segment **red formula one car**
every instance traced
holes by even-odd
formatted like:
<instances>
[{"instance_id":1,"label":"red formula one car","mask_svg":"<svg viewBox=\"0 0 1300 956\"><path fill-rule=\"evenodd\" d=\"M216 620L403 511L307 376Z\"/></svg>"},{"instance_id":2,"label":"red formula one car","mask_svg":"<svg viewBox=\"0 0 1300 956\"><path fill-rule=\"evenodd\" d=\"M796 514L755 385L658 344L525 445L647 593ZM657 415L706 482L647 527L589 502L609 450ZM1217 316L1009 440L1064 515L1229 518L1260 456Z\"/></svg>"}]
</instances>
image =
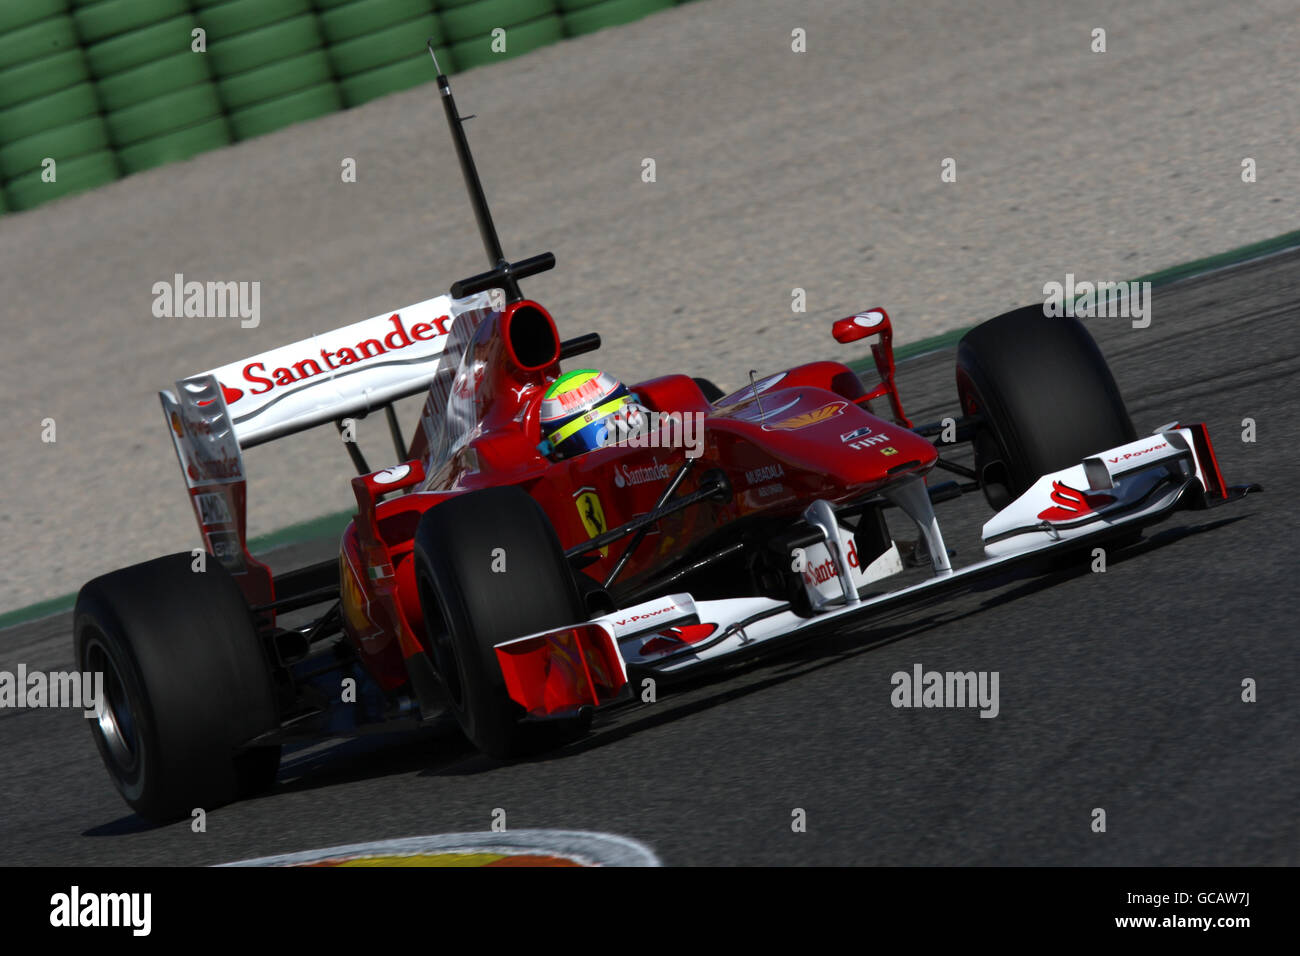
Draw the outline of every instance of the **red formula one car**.
<instances>
[{"instance_id":1,"label":"red formula one car","mask_svg":"<svg viewBox=\"0 0 1300 956\"><path fill-rule=\"evenodd\" d=\"M1179 508L1222 505L1254 487L1225 485L1204 425L1171 425L1139 438L1096 343L1075 319L1045 318L1037 305L1000 316L969 331L957 350L957 413L943 425L912 426L895 387L890 320L879 308L834 323L839 343L869 339L880 381L868 389L845 364L820 360L766 376L727 396L703 380L676 373L622 387L592 370L563 374L562 363L599 347L595 334L562 340L546 308L522 296L518 281L554 265L550 253L511 264L502 254L447 79L437 81L492 269L454 284L448 294L180 381L161 400L207 550L169 556L95 578L78 595L74 628L79 667L105 673L105 700L92 729L106 766L126 801L146 818L169 819L256 792L275 780L282 741L300 735L337 735L452 715L479 748L502 758L561 743L585 731L594 711L640 697L641 685L776 647L817 626L935 597L1007 566L1133 534ZM352 442L356 512L335 559L275 576L247 550L244 449L326 422L348 432L354 418L383 409L395 440L396 464L372 471ZM996 511L982 531L983 559L954 568L932 504L980 489ZM391 402L428 392L414 439L403 439ZM901 550L885 519L890 508L909 519L916 535ZM971 442L974 468L944 460L939 447ZM308 608L319 609L306 624L283 623ZM888 405L888 418L870 413L872 401ZM933 481L936 468L965 480Z\"/></svg>"}]
</instances>

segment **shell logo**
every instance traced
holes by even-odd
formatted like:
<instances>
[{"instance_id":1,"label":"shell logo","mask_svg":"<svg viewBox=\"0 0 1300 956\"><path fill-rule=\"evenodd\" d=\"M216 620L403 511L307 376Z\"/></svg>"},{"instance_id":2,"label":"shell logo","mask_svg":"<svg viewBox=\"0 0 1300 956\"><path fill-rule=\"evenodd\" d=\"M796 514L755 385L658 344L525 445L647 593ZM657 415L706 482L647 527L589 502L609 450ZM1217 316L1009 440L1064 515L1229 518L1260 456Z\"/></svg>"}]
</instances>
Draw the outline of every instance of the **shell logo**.
<instances>
[{"instance_id":1,"label":"shell logo","mask_svg":"<svg viewBox=\"0 0 1300 956\"><path fill-rule=\"evenodd\" d=\"M763 426L764 430L796 430L822 423L840 415L848 403L841 401L826 404L816 409L796 415L773 424Z\"/></svg>"},{"instance_id":2,"label":"shell logo","mask_svg":"<svg viewBox=\"0 0 1300 956\"><path fill-rule=\"evenodd\" d=\"M341 607L344 618L353 632L358 635L368 635L376 630L366 612L368 601L349 564L345 559L340 558Z\"/></svg>"},{"instance_id":3,"label":"shell logo","mask_svg":"<svg viewBox=\"0 0 1300 956\"><path fill-rule=\"evenodd\" d=\"M1039 520L1052 521L1067 521L1093 513L1097 509L1113 503L1116 499L1112 495L1086 493L1073 488L1059 481L1054 481L1050 497L1054 507L1049 507L1038 514Z\"/></svg>"}]
</instances>

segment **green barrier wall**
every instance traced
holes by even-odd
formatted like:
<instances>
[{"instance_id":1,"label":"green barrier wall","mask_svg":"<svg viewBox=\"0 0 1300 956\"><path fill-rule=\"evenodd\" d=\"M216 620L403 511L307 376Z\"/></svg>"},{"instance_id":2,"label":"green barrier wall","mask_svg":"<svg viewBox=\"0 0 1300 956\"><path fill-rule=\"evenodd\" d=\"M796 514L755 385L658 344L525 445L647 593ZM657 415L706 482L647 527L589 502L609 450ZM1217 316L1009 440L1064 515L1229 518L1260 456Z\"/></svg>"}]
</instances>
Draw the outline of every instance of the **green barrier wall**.
<instances>
[{"instance_id":1,"label":"green barrier wall","mask_svg":"<svg viewBox=\"0 0 1300 956\"><path fill-rule=\"evenodd\" d=\"M240 140L249 139L433 80L425 42L433 37L440 67L448 74L516 56L569 37L627 23L687 0L0 0L0 214L25 209Z\"/></svg>"}]
</instances>

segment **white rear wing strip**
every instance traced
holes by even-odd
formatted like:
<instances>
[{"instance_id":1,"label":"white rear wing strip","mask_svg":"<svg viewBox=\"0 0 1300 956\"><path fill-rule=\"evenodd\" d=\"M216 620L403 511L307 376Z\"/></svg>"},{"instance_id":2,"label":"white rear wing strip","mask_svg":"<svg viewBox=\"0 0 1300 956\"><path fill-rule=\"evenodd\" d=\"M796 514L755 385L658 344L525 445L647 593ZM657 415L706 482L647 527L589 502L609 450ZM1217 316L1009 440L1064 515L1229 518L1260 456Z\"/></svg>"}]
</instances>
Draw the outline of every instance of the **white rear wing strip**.
<instances>
[{"instance_id":1,"label":"white rear wing strip","mask_svg":"<svg viewBox=\"0 0 1300 956\"><path fill-rule=\"evenodd\" d=\"M211 375L219 384L238 445L247 448L351 415L361 415L394 401L424 391L436 375L453 323L464 313L490 309L488 292L456 301L446 294L396 311L386 313L239 361L177 383L178 394L186 390L186 383L199 383Z\"/></svg>"}]
</instances>

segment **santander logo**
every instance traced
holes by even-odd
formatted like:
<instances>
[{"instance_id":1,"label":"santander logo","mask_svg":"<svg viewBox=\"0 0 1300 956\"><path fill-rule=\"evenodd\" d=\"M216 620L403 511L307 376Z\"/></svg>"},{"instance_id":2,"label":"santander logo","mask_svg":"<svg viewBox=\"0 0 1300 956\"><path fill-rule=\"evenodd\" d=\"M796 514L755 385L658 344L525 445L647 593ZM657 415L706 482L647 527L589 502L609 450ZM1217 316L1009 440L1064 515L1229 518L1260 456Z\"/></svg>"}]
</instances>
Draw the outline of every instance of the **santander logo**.
<instances>
[{"instance_id":1,"label":"santander logo","mask_svg":"<svg viewBox=\"0 0 1300 956\"><path fill-rule=\"evenodd\" d=\"M219 383L221 387L224 401L228 406L239 400L245 394L242 390L228 386L223 383ZM204 407L211 404L213 400L210 399L197 402L198 407Z\"/></svg>"},{"instance_id":2,"label":"santander logo","mask_svg":"<svg viewBox=\"0 0 1300 956\"><path fill-rule=\"evenodd\" d=\"M804 580L813 587L838 579L838 570L837 565L833 557L828 556L825 560L817 564L808 566L803 573ZM859 570L860 562L854 539L850 539L848 546L848 562L852 570Z\"/></svg>"},{"instance_id":3,"label":"santander logo","mask_svg":"<svg viewBox=\"0 0 1300 956\"><path fill-rule=\"evenodd\" d=\"M617 488L622 488L629 486L635 486L658 480L666 480L671 476L671 472L667 464L661 464L655 457L650 464L636 467L630 467L625 463L621 463L616 466L613 482Z\"/></svg>"},{"instance_id":4,"label":"santander logo","mask_svg":"<svg viewBox=\"0 0 1300 956\"><path fill-rule=\"evenodd\" d=\"M450 315L441 315L429 322L417 322L408 329L398 313L393 313L388 320L391 328L386 334L380 331L358 342L340 347L318 349L317 355L309 356L268 369L264 360L256 359L245 364L241 370L244 389L221 383L223 395L227 405L233 405L249 395L263 396L276 390L318 376L330 377L335 373L383 356L390 352L400 352L420 342L429 341L448 334L447 327L452 320Z\"/></svg>"},{"instance_id":5,"label":"santander logo","mask_svg":"<svg viewBox=\"0 0 1300 956\"><path fill-rule=\"evenodd\" d=\"M403 464L404 465L394 466L376 473L372 476L372 480L378 484L391 484L401 480L409 474L411 469L409 465Z\"/></svg>"},{"instance_id":6,"label":"santander logo","mask_svg":"<svg viewBox=\"0 0 1300 956\"><path fill-rule=\"evenodd\" d=\"M1040 520L1053 521L1064 521L1074 519L1094 512L1098 508L1111 504L1116 500L1113 496L1105 494L1088 494L1075 489L1059 481L1054 481L1051 496L1054 505L1037 514Z\"/></svg>"}]
</instances>

